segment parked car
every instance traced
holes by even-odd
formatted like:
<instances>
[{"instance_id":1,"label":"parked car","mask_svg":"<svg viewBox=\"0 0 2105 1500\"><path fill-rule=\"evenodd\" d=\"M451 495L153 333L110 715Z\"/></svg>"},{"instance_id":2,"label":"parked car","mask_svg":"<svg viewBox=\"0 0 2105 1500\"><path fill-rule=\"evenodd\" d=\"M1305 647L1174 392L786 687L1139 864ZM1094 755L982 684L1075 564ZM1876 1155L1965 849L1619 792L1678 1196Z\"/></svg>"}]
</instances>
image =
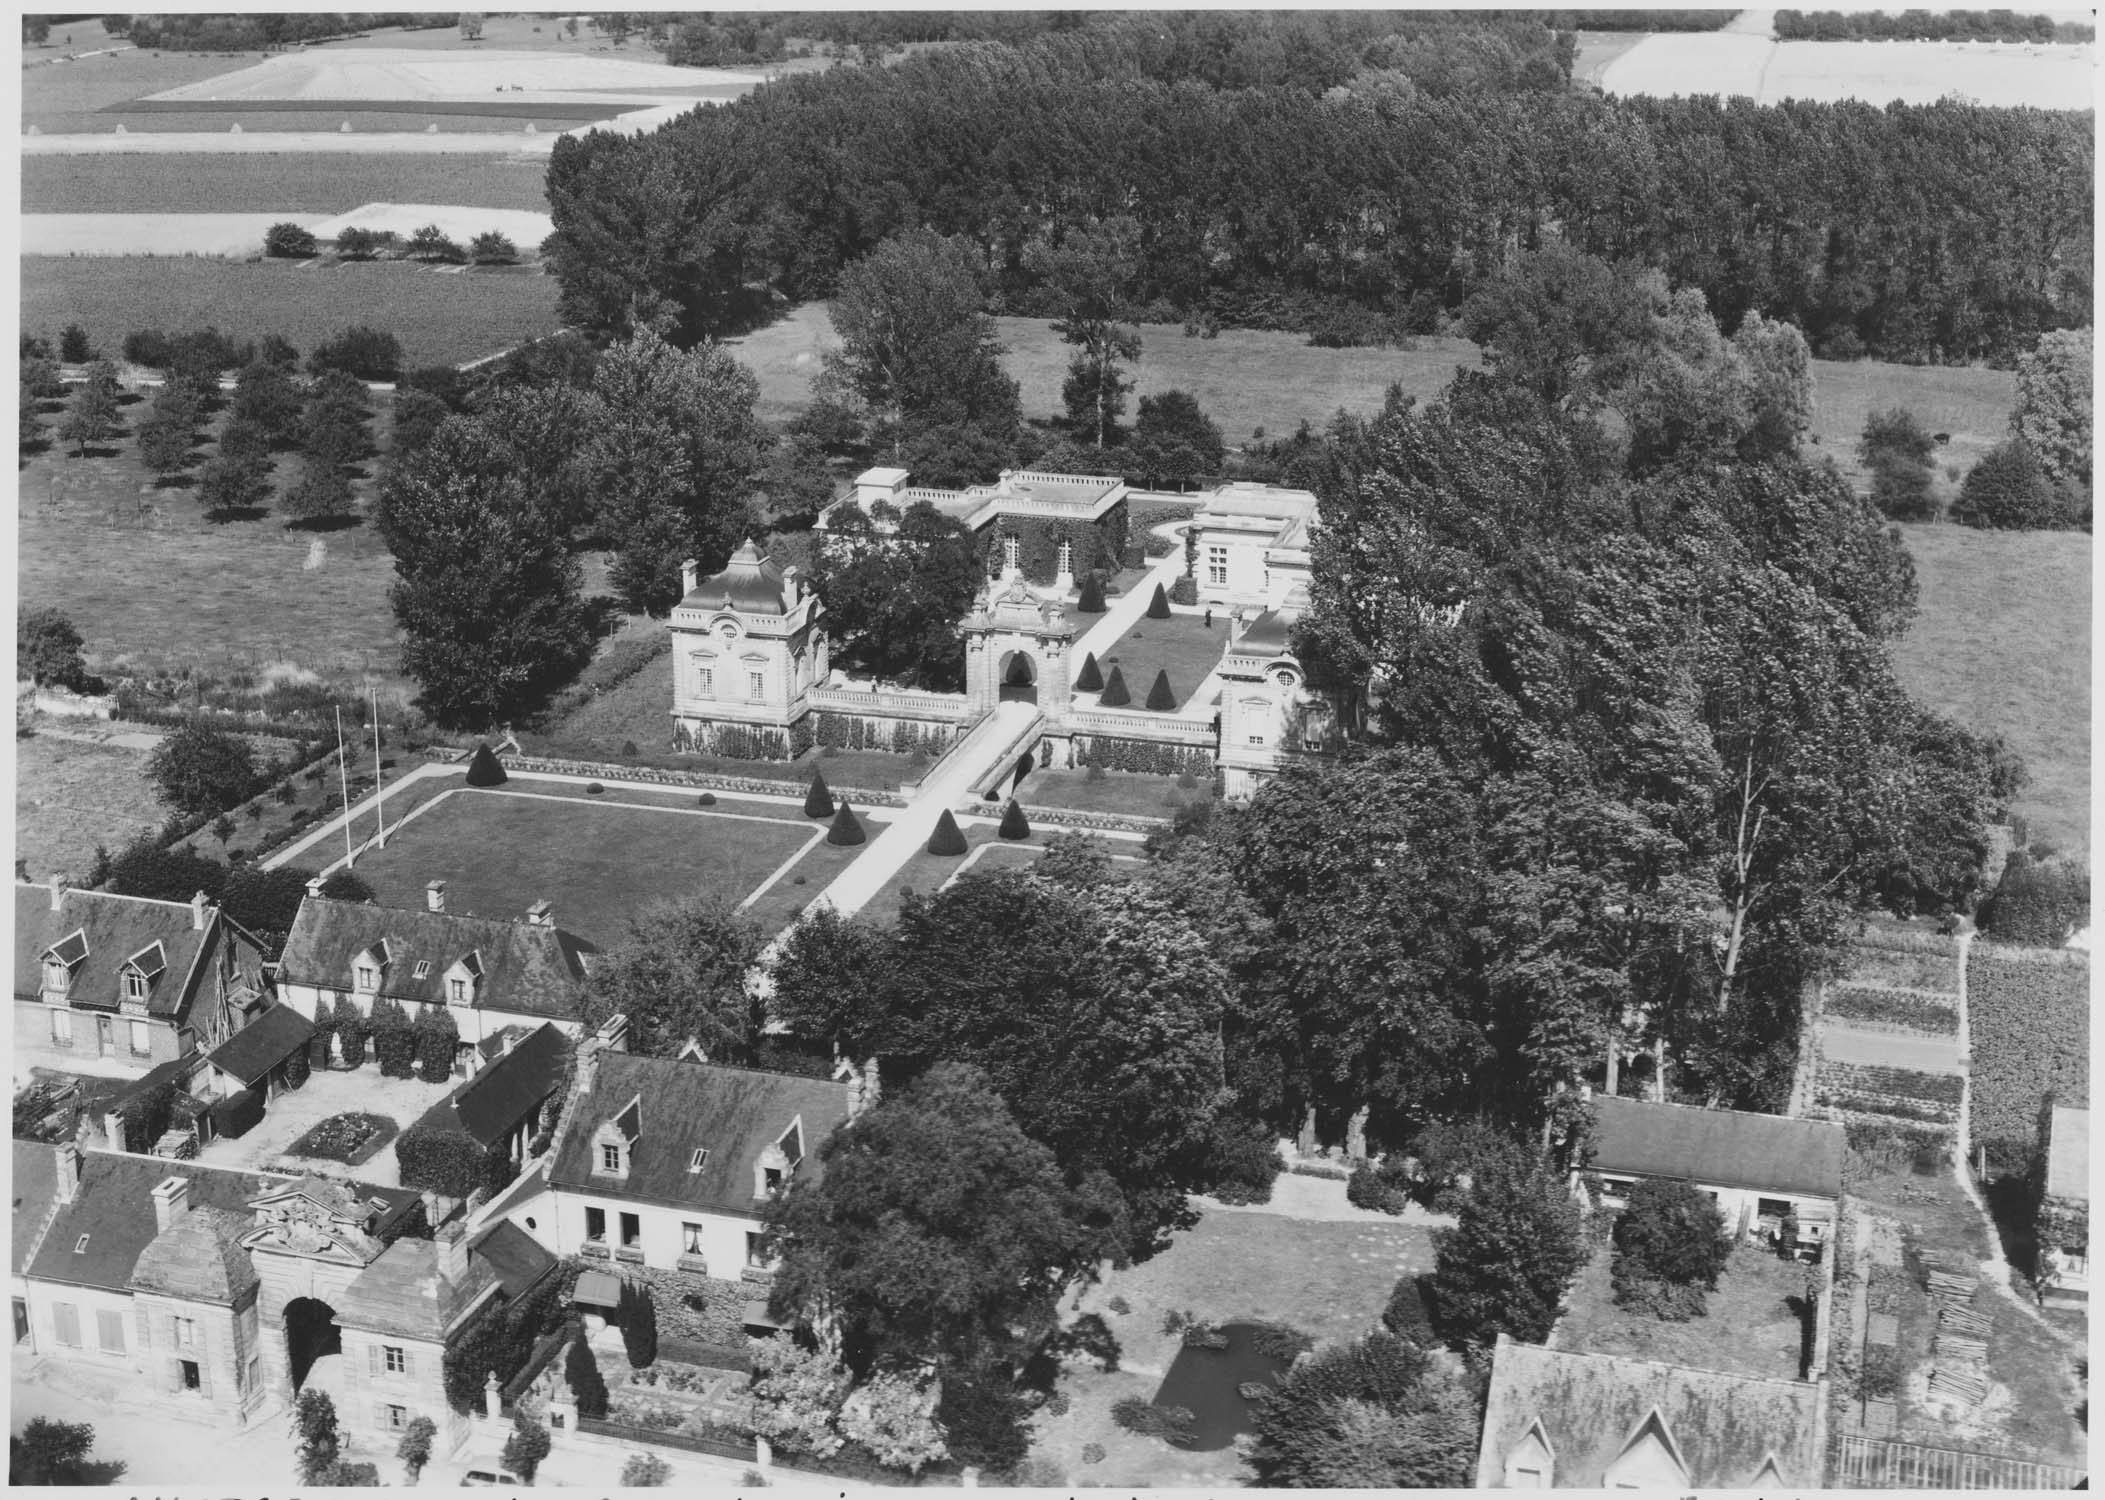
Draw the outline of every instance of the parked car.
<instances>
[{"instance_id":1,"label":"parked car","mask_svg":"<svg viewBox=\"0 0 2105 1500\"><path fill-rule=\"evenodd\" d=\"M516 1488L523 1487L523 1482L516 1476L500 1468L470 1470L463 1476L462 1483L463 1487L499 1487Z\"/></svg>"}]
</instances>

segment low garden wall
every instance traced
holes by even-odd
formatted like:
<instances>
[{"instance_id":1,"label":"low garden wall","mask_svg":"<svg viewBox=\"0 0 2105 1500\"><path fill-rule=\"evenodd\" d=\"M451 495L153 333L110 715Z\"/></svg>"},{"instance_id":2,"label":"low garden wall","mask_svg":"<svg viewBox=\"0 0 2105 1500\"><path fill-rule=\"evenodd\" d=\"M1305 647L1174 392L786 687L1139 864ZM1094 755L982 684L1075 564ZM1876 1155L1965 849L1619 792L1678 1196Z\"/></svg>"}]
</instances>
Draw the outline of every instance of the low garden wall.
<instances>
[{"instance_id":1,"label":"low garden wall","mask_svg":"<svg viewBox=\"0 0 2105 1500\"><path fill-rule=\"evenodd\" d=\"M1070 828L1130 832L1145 834L1170 826L1169 819L1135 814L1100 813L1077 809L1046 807L1023 803L1023 810L1032 825L1047 824ZM984 803L973 802L961 806L958 810L984 816Z\"/></svg>"},{"instance_id":2,"label":"low garden wall","mask_svg":"<svg viewBox=\"0 0 2105 1500\"><path fill-rule=\"evenodd\" d=\"M685 787L701 790L726 790L765 795L793 795L797 789L795 783L775 779L745 778L710 772L672 770L615 763L577 761L531 756L508 756L501 762L510 770L582 777L591 780ZM894 793L848 786L833 786L834 795L852 798L860 806L904 807L906 799ZM435 749L427 753L430 758L449 764L463 763L469 756L463 752Z\"/></svg>"}]
</instances>

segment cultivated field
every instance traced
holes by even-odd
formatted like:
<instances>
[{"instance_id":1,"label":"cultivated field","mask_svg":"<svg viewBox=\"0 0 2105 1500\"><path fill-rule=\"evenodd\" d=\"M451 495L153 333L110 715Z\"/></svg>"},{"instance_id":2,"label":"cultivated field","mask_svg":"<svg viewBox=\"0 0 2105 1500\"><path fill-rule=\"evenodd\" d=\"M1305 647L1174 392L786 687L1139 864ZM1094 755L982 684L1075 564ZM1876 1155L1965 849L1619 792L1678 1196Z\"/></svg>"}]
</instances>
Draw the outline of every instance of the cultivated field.
<instances>
[{"instance_id":1,"label":"cultivated field","mask_svg":"<svg viewBox=\"0 0 2105 1500\"><path fill-rule=\"evenodd\" d=\"M2090 809L2091 611L2092 537L2076 532L2026 533L1981 532L1949 525L1913 524L1902 528L1917 568L1921 602L1917 620L1894 650L1902 682L1925 703L1979 733L2000 733L2024 756L2032 777L2015 810L2027 817L2034 838L2068 851L2088 849Z\"/></svg>"},{"instance_id":2,"label":"cultivated field","mask_svg":"<svg viewBox=\"0 0 2105 1500\"><path fill-rule=\"evenodd\" d=\"M158 824L164 813L144 772L147 751L72 737L79 730L61 721L40 718L35 736L15 739L15 859L26 861L32 878L41 880L57 870L82 879L89 869L96 845L118 851L136 834Z\"/></svg>"},{"instance_id":3,"label":"cultivated field","mask_svg":"<svg viewBox=\"0 0 2105 1500\"><path fill-rule=\"evenodd\" d=\"M384 851L360 857L357 867L383 905L418 905L429 880L449 881L449 907L485 917L517 917L539 898L553 901L559 926L603 948L620 940L630 914L656 899L711 895L743 902L788 860L797 864L745 912L769 931L779 930L860 851L824 844L825 824L803 818L798 807L724 799L718 807L665 807L661 799L639 800L617 789L599 797L550 793L522 778L497 791L462 791L430 806L395 834Z\"/></svg>"},{"instance_id":4,"label":"cultivated field","mask_svg":"<svg viewBox=\"0 0 2105 1500\"><path fill-rule=\"evenodd\" d=\"M120 122L130 129L144 128L148 117L104 112L161 90L220 76L261 58L261 54L146 53L130 48L128 43L98 38L97 47L123 47L122 51L64 61L35 62L36 48L29 52L31 63L22 70L22 128L25 134L34 128L46 135L79 132L108 133ZM85 25L68 23L54 29L74 32L76 51L86 51Z\"/></svg>"},{"instance_id":5,"label":"cultivated field","mask_svg":"<svg viewBox=\"0 0 2105 1500\"><path fill-rule=\"evenodd\" d=\"M188 213L206 204L219 213L336 214L376 201L418 202L546 212L546 161L538 158L464 158L432 155L332 155L288 153L268 155L30 156L22 157L22 213Z\"/></svg>"},{"instance_id":6,"label":"cultivated field","mask_svg":"<svg viewBox=\"0 0 2105 1500\"><path fill-rule=\"evenodd\" d=\"M1792 99L1819 102L1857 100L1876 105L1898 101L1927 106L1953 94L1988 106L2087 109L2092 103L2094 49L2087 45L1907 42L1778 42L1766 37L1726 32L1656 34L1609 62L1601 74L1601 87L1611 95L1735 94L1768 105Z\"/></svg>"},{"instance_id":7,"label":"cultivated field","mask_svg":"<svg viewBox=\"0 0 2105 1500\"><path fill-rule=\"evenodd\" d=\"M319 220L312 214L242 213L124 213L52 213L23 215L18 221L22 255L38 257L121 257L166 256L245 257L261 253L266 232L280 219L310 227Z\"/></svg>"},{"instance_id":8,"label":"cultivated field","mask_svg":"<svg viewBox=\"0 0 2105 1500\"><path fill-rule=\"evenodd\" d=\"M407 366L470 361L555 331L556 282L541 274L482 269L447 275L406 263L349 264L304 270L289 262L240 263L167 257L105 258L24 257L22 266L22 327L52 333L77 320L100 348L116 349L128 331L144 328L176 330L213 326L242 341L277 333L304 351L356 323L376 326L399 336Z\"/></svg>"}]
</instances>

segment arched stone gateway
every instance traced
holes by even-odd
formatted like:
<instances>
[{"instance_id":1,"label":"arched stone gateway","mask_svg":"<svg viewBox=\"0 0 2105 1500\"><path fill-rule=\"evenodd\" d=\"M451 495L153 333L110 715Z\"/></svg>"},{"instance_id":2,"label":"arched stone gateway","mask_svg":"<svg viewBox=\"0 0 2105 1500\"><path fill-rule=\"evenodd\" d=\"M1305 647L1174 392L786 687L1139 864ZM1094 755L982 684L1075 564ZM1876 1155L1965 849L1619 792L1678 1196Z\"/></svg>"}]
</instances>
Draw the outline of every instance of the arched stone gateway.
<instances>
[{"instance_id":1,"label":"arched stone gateway","mask_svg":"<svg viewBox=\"0 0 2105 1500\"><path fill-rule=\"evenodd\" d=\"M283 1329L287 1367L292 1388L296 1393L305 1387L310 1373L318 1361L342 1352L342 1336L333 1306L316 1298L301 1296L286 1303L283 1316Z\"/></svg>"},{"instance_id":2,"label":"arched stone gateway","mask_svg":"<svg viewBox=\"0 0 2105 1500\"><path fill-rule=\"evenodd\" d=\"M1020 700L1036 704L1050 725L1063 725L1068 715L1071 693L1070 647L1077 632L1059 600L1042 594L1019 578L985 588L962 625L967 648L967 697L976 712L990 712L1003 702Z\"/></svg>"}]
</instances>

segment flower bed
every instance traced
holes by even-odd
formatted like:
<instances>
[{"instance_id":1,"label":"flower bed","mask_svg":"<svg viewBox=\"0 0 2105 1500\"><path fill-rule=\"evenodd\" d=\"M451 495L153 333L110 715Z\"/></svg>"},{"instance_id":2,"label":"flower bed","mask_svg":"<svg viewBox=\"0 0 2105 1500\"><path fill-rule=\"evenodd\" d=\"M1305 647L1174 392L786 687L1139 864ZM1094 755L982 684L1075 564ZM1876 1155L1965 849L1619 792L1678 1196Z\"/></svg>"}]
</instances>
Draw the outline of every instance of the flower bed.
<instances>
[{"instance_id":1,"label":"flower bed","mask_svg":"<svg viewBox=\"0 0 2105 1500\"><path fill-rule=\"evenodd\" d=\"M1848 1093L1896 1100L1925 1102L1956 1107L1962 1098L1964 1078L1957 1074L1935 1073L1875 1065L1828 1062L1821 1067L1819 1085L1822 1092Z\"/></svg>"},{"instance_id":2,"label":"flower bed","mask_svg":"<svg viewBox=\"0 0 2105 1500\"><path fill-rule=\"evenodd\" d=\"M350 1112L332 1116L316 1124L287 1148L287 1154L302 1157L318 1157L354 1165L369 1159L397 1133L397 1125L392 1119L370 1113Z\"/></svg>"}]
</instances>

